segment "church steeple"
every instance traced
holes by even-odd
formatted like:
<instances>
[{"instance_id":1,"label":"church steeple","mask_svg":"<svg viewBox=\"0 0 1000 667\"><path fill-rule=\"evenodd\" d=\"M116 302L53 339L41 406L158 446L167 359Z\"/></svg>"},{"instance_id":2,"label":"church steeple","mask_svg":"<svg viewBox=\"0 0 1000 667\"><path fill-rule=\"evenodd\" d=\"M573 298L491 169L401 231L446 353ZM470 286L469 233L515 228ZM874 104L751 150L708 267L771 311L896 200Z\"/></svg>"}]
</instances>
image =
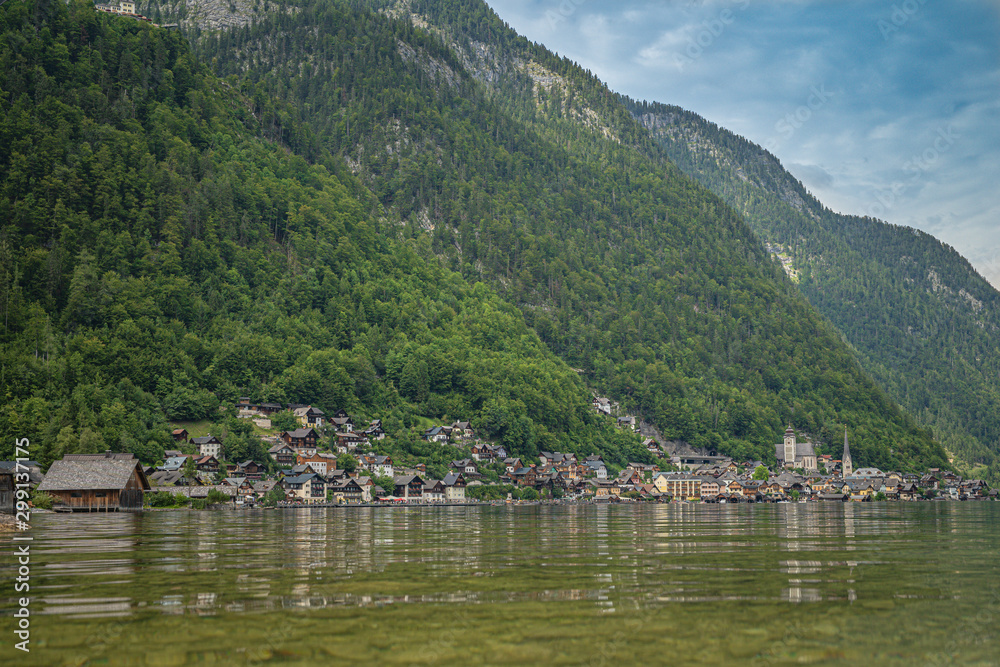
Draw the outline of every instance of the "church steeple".
<instances>
[{"instance_id":1,"label":"church steeple","mask_svg":"<svg viewBox=\"0 0 1000 667\"><path fill-rule=\"evenodd\" d=\"M853 466L849 448L847 428L845 426L845 431L844 448L842 458L842 474L844 478L852 476L853 472Z\"/></svg>"},{"instance_id":2,"label":"church steeple","mask_svg":"<svg viewBox=\"0 0 1000 667\"><path fill-rule=\"evenodd\" d=\"M784 435L783 445L784 449L783 453L784 455L783 463L785 467L790 468L795 467L795 462L797 451L796 437L793 428L789 425Z\"/></svg>"}]
</instances>

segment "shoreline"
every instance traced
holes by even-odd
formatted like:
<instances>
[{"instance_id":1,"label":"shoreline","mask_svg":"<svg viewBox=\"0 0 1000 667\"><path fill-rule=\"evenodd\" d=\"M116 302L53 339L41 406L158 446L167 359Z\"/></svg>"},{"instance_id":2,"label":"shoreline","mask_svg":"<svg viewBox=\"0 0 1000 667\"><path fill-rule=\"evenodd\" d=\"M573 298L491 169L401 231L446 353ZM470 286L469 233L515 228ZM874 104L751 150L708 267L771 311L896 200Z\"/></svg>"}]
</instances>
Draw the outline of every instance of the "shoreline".
<instances>
[{"instance_id":1,"label":"shoreline","mask_svg":"<svg viewBox=\"0 0 1000 667\"><path fill-rule=\"evenodd\" d=\"M161 507L110 513L136 513L182 511L190 512L213 511L257 511L335 509L427 509L465 507L505 507L509 508L535 506L585 505L608 506L658 506L681 505L736 505L740 506L773 505L886 505L940 503L973 503L992 502L989 498L965 501L942 498L932 500L904 501L833 501L811 500L764 502L737 502L721 503L687 500L680 500L667 502L583 500L553 500L476 502L392 503L339 503L288 504L271 507L255 505L230 506L221 504L199 509L189 507ZM16 524L13 515L0 514L0 532L13 531ZM91 514L103 514L106 512L57 512L33 509L33 513Z\"/></svg>"}]
</instances>

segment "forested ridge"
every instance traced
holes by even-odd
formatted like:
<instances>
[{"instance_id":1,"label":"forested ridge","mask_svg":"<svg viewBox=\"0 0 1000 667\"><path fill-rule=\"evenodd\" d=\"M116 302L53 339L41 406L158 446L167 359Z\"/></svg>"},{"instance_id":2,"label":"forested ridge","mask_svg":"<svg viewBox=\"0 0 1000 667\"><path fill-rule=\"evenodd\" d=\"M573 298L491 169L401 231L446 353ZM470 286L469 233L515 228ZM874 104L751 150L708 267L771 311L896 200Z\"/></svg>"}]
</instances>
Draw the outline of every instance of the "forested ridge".
<instances>
[{"instance_id":1,"label":"forested ridge","mask_svg":"<svg viewBox=\"0 0 1000 667\"><path fill-rule=\"evenodd\" d=\"M873 385L833 329L810 309L733 209L682 175L618 98L594 77L513 33L483 2L397 2L297 2L294 11L272 13L246 28L192 35L194 52L220 76L247 91L284 101L330 152L339 155L380 200L390 224L385 232L403 237L430 237L433 254L469 280L488 282L507 302L516 305L549 348L569 364L584 371L589 382L654 422L666 437L743 456L773 457L771 444L789 421L824 440L840 443L845 424L857 432L860 456L888 465L943 460L940 449Z\"/></svg>"},{"instance_id":2,"label":"forested ridge","mask_svg":"<svg viewBox=\"0 0 1000 667\"><path fill-rule=\"evenodd\" d=\"M676 164L739 210L761 238L786 255L799 276L799 289L844 335L857 350L863 364L885 390L978 475L1000 481L1000 294L956 251L926 233L874 219L835 213L822 205L764 149L688 111L676 107L623 100L639 120L655 134Z\"/></svg>"},{"instance_id":3,"label":"forested ridge","mask_svg":"<svg viewBox=\"0 0 1000 667\"><path fill-rule=\"evenodd\" d=\"M669 437L744 457L773 458L773 443L788 422L833 444L849 426L856 462L906 469L945 464L941 448L877 388L830 325L802 298L735 211L674 168L624 106L598 80L513 34L481 2L412 3L442 26L425 31L406 15L380 14L361 4L322 0L266 15L253 26L195 37L192 48L178 35L125 18L96 14L87 3L36 2L4 7L0 87L9 110L0 129L0 205L11 211L2 228L3 438L32 437L48 457L109 446L155 460L169 440L164 420L204 416L242 394L257 400L294 401L385 418L390 432L401 433L419 417L471 419L518 454L532 456L539 448L605 452L614 461L640 457L634 442L591 413L585 381L649 418ZM511 51L501 57L472 57L501 48Z\"/></svg>"},{"instance_id":4,"label":"forested ridge","mask_svg":"<svg viewBox=\"0 0 1000 667\"><path fill-rule=\"evenodd\" d=\"M611 462L645 457L636 438L620 434L591 412L588 393L578 375L548 351L516 310L481 284L471 284L433 258L427 236L392 241L377 231L379 204L335 159L308 144L308 130L272 118L289 115L281 105L242 95L198 66L182 36L124 18L95 13L88 2L6 6L3 16L0 85L8 110L0 124L0 206L7 212L0 235L3 338L0 427L8 457L15 437L32 439L34 455L45 464L67 452L133 451L146 462L155 461L171 443L167 419L202 419L243 394L259 400L304 402L381 419L392 434L402 433L420 415L475 417L484 431L526 457L542 448L603 452ZM235 435L226 441L228 458L263 458L258 440ZM291 149L297 143L315 159L311 162Z\"/></svg>"}]
</instances>

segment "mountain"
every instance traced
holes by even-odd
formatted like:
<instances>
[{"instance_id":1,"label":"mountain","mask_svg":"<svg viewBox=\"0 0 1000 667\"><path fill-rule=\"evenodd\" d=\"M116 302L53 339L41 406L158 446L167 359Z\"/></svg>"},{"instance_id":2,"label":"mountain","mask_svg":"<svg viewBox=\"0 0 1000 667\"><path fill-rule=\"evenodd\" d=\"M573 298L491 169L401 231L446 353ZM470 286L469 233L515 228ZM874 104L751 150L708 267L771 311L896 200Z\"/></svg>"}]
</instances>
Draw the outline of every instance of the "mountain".
<instances>
[{"instance_id":1,"label":"mountain","mask_svg":"<svg viewBox=\"0 0 1000 667\"><path fill-rule=\"evenodd\" d=\"M190 30L191 46L180 35L128 18L96 13L88 3L37 1L3 8L0 91L11 107L0 123L0 207L10 212L0 227L2 335L0 430L6 442L29 436L42 460L111 446L154 461L170 441L165 419L205 418L236 397L306 402L386 420L387 429L415 455L433 455L408 433L425 419L467 417L523 457L549 448L604 452L613 461L644 457L635 440L611 428L589 410L589 388L607 392L650 419L669 438L743 457L773 458L773 440L790 421L834 450L846 424L857 463L909 469L946 464L941 447L877 387L830 324L811 307L732 207L681 173L625 106L598 79L511 32L483 3L469 1L383 6L322 0L257 12L258 21L222 32ZM258 442L236 428L225 446L240 455L261 456Z\"/></svg>"},{"instance_id":2,"label":"mountain","mask_svg":"<svg viewBox=\"0 0 1000 667\"><path fill-rule=\"evenodd\" d=\"M389 238L378 229L389 226L375 197L276 100L260 95L245 95L199 66L183 36L130 18L97 13L88 1L9 3L0 15L0 97L8 107L0 125L0 320L1 458L11 458L15 439L30 439L29 455L47 464L67 453L131 450L147 463L157 460L172 443L167 419L217 419L220 407L243 395L259 400L312 403L332 411L343 406L358 417L379 417L407 455L447 460L449 448L432 447L409 434L425 415L475 418L481 431L528 457L540 448L603 453L612 464L649 457L637 438L618 431L593 413L590 394L576 372L552 354L514 308L483 284L473 284L441 264L430 251L430 237ZM232 419L224 445L230 460L267 457L245 421Z\"/></svg>"},{"instance_id":3,"label":"mountain","mask_svg":"<svg viewBox=\"0 0 1000 667\"><path fill-rule=\"evenodd\" d=\"M1000 295L958 252L924 232L871 219L835 213L822 205L764 149L694 114L676 107L623 100L637 119L654 134L676 165L737 209L767 246L782 262L808 300L836 326L858 353L864 367L894 400L902 405L967 467L996 481L1000 475Z\"/></svg>"},{"instance_id":4,"label":"mountain","mask_svg":"<svg viewBox=\"0 0 1000 667\"><path fill-rule=\"evenodd\" d=\"M574 64L517 35L479 1L356 2L317 0L285 5L240 28L219 32L191 26L192 51L221 78L253 100L277 99L291 116L271 119L271 129L298 123L322 149L340 158L380 203L379 234L426 250L425 260L440 262L472 282L485 282L507 303L516 307L552 353L584 374L588 383L646 417L668 438L745 457L773 458L773 443L790 421L837 452L845 424L853 431L857 460L893 468L946 464L942 449L877 387L832 326L808 304L736 211L679 171L651 135L604 84ZM166 5L153 8L168 17Z\"/></svg>"}]
</instances>

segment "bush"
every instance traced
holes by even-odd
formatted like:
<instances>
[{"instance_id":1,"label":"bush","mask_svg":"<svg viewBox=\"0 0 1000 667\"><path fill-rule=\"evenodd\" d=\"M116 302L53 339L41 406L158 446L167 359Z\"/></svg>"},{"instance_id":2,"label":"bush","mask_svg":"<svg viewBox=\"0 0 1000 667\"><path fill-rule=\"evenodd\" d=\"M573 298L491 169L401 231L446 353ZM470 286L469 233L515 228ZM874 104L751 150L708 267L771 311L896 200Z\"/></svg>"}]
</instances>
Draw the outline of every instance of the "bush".
<instances>
[{"instance_id":1,"label":"bush","mask_svg":"<svg viewBox=\"0 0 1000 667\"><path fill-rule=\"evenodd\" d=\"M373 478L373 483L383 489L388 495L392 496L395 490L395 486L393 477L387 476L378 476Z\"/></svg>"},{"instance_id":2,"label":"bush","mask_svg":"<svg viewBox=\"0 0 1000 667\"><path fill-rule=\"evenodd\" d=\"M280 487L275 487L266 493L263 499L262 504L267 507L275 507L278 502L283 502L286 498L284 491Z\"/></svg>"},{"instance_id":3,"label":"bush","mask_svg":"<svg viewBox=\"0 0 1000 667\"><path fill-rule=\"evenodd\" d=\"M477 485L466 488L466 498L481 501L503 500L507 498L508 493L516 494L517 488L513 485Z\"/></svg>"},{"instance_id":4,"label":"bush","mask_svg":"<svg viewBox=\"0 0 1000 667\"><path fill-rule=\"evenodd\" d=\"M272 428L281 432L293 430L299 427L299 422L291 411L285 410L271 415L271 424Z\"/></svg>"},{"instance_id":5,"label":"bush","mask_svg":"<svg viewBox=\"0 0 1000 667\"><path fill-rule=\"evenodd\" d=\"M186 496L178 494L173 494L167 491L162 491L147 495L147 501L150 507L164 508L177 507L182 507L188 505L192 500Z\"/></svg>"},{"instance_id":6,"label":"bush","mask_svg":"<svg viewBox=\"0 0 1000 667\"><path fill-rule=\"evenodd\" d=\"M514 493L515 497L521 500L530 500L528 501L538 500L539 496L538 492L533 488L527 487L522 489Z\"/></svg>"},{"instance_id":7,"label":"bush","mask_svg":"<svg viewBox=\"0 0 1000 667\"><path fill-rule=\"evenodd\" d=\"M44 492L38 492L37 490L32 493L31 498L32 505L36 508L41 509L51 510L54 504L55 500L52 496Z\"/></svg>"},{"instance_id":8,"label":"bush","mask_svg":"<svg viewBox=\"0 0 1000 667\"><path fill-rule=\"evenodd\" d=\"M208 505L215 504L230 502L230 496L214 488L209 490L206 500Z\"/></svg>"}]
</instances>

